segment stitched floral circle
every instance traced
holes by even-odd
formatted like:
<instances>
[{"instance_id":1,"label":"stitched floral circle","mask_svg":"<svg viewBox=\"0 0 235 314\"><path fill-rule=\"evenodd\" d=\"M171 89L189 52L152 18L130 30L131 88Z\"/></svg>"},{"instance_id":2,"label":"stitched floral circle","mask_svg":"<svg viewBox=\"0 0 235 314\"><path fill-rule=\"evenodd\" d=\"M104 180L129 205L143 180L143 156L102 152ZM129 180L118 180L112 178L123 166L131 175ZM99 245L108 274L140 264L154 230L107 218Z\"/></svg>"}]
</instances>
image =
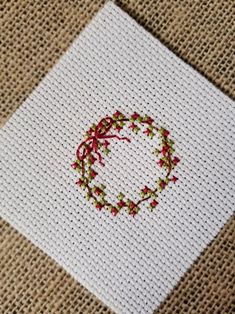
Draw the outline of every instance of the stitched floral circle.
<instances>
[{"instance_id":1,"label":"stitched floral circle","mask_svg":"<svg viewBox=\"0 0 235 314\"><path fill-rule=\"evenodd\" d=\"M108 116L100 120L98 124L91 127L85 134L85 138L79 145L76 153L77 159L72 165L72 168L76 170L80 175L80 179L76 182L86 193L86 197L94 203L95 207L99 210L105 209L111 212L115 216L119 213L121 209L126 209L127 212L134 217L140 210L141 206L147 203L152 211L158 204L158 196L170 183L174 183L179 179L171 173L180 160L177 156L174 156L174 142L170 137L170 133L165 128L156 126L153 119L147 115L142 116L135 112L129 118L118 111L111 117ZM166 175L162 178L157 178L155 187L151 189L143 183L143 187L140 191L140 197L138 201L128 200L122 192L118 195L116 203L112 203L107 200L107 196L105 192L106 187L103 184L99 185L95 184L95 179L98 174L94 169L94 166L97 162L104 166L103 156L110 154L109 145L111 140L117 140L129 142L132 140L118 135L125 126L129 128L136 133L141 131L152 139L157 135L159 139L160 148L155 149L153 153L156 155L158 166L166 170Z\"/></svg>"}]
</instances>

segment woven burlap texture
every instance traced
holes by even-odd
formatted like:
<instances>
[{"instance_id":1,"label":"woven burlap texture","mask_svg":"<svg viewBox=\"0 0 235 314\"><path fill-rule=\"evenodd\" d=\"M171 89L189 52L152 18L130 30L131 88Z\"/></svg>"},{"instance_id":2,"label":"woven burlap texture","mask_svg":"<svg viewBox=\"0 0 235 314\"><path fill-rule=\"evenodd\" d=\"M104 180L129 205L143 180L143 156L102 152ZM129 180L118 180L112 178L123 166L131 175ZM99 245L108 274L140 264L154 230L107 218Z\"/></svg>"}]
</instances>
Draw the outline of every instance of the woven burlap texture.
<instances>
[{"instance_id":1,"label":"woven burlap texture","mask_svg":"<svg viewBox=\"0 0 235 314\"><path fill-rule=\"evenodd\" d=\"M235 262L235 217L232 217L219 235L205 251L187 274L183 278L173 291L163 303L155 312L155 314L188 313L200 314L229 313L234 313L235 307Z\"/></svg>"},{"instance_id":2,"label":"woven burlap texture","mask_svg":"<svg viewBox=\"0 0 235 314\"><path fill-rule=\"evenodd\" d=\"M67 48L72 41L103 4L103 1L22 1L5 1L1 3L0 12L1 19L0 32L0 88L1 92L0 103L1 123L4 123L41 80ZM235 97L234 90L235 84L233 74L234 65L232 40L234 31L233 19L235 12L233 1L167 1L118 1L117 3L141 24L185 60L194 66L231 97ZM111 313L108 309L90 293L76 282L55 263L14 230L6 222L1 223L1 271L1 291L0 296L3 301L0 308L0 313ZM159 313L231 313L234 308L234 239L235 219L232 218L217 238L160 308Z\"/></svg>"}]
</instances>

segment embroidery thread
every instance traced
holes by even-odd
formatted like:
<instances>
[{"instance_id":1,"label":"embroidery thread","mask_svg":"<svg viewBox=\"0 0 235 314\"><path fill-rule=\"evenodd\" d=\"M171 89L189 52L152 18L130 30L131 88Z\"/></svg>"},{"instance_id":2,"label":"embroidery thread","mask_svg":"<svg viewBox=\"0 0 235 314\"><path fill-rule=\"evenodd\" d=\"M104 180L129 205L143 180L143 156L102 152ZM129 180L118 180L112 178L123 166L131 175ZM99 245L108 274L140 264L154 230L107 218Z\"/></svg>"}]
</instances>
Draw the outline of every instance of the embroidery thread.
<instances>
[{"instance_id":1,"label":"embroidery thread","mask_svg":"<svg viewBox=\"0 0 235 314\"><path fill-rule=\"evenodd\" d=\"M117 110L112 117L108 116L104 118L96 125L95 124L85 133L85 138L78 147L76 152L77 160L72 164L72 168L76 170L80 174L80 178L76 183L86 191L86 196L88 200L92 200L97 210L108 209L114 217L119 213L121 209L126 209L129 214L134 217L140 210L140 205L145 202L149 201L150 210L153 210L158 204L158 196L171 182L175 183L178 179L176 176L172 175L172 171L180 160L177 156L173 156L174 152L174 141L169 138L170 132L162 127L158 128L154 123L153 119L146 115L143 117L136 112L132 114L130 119ZM123 193L119 193L116 204L111 204L106 198L105 187L103 184L99 185L92 184L98 174L94 169L94 165L97 161L104 167L104 163L102 154L107 155L110 153L109 146L111 139L129 142L132 141L128 138L119 136L111 131L119 133L126 125L136 134L144 128L143 133L152 139L155 135L159 135L160 149L155 149L154 153L158 158L157 163L159 167L166 170L166 174L164 178L158 178L154 189L144 186L140 193L140 199L136 202L126 198Z\"/></svg>"}]
</instances>

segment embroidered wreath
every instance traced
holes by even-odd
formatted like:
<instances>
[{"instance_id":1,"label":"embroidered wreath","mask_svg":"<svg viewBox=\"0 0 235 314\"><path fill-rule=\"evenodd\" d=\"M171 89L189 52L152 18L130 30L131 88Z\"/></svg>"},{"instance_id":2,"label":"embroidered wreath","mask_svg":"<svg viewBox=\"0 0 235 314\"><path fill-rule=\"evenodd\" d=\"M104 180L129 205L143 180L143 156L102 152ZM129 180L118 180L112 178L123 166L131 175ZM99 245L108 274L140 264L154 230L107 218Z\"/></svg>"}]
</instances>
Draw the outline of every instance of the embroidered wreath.
<instances>
[{"instance_id":1,"label":"embroidered wreath","mask_svg":"<svg viewBox=\"0 0 235 314\"><path fill-rule=\"evenodd\" d=\"M115 216L119 213L122 208L126 209L128 213L134 217L140 211L140 205L148 201L149 205L152 211L158 204L158 194L162 192L171 182L175 183L178 179L175 175L171 175L174 168L180 160L177 156L173 156L174 152L174 141L169 138L170 132L163 128L155 126L153 119L145 114L144 118L137 113L132 114L130 118L117 111L110 117L108 116L102 119L97 125L93 125L85 134L85 138L79 145L76 153L77 159L71 166L80 174L80 178L76 183L86 191L87 199L91 199L98 210L107 209ZM122 192L118 196L116 204L111 204L106 198L105 187L102 183L101 185L92 184L98 174L93 168L95 163L98 162L104 166L102 154L108 155L110 151L108 147L110 143L109 140L114 139L130 142L130 138L121 137L111 132L120 132L126 124L133 132L137 133L142 130L146 135L152 139L155 135L159 135L160 149L155 149L154 153L158 157L157 164L166 170L166 174L164 178L159 178L156 182L156 186L153 190L146 186L140 191L140 199L136 202L126 198Z\"/></svg>"}]
</instances>

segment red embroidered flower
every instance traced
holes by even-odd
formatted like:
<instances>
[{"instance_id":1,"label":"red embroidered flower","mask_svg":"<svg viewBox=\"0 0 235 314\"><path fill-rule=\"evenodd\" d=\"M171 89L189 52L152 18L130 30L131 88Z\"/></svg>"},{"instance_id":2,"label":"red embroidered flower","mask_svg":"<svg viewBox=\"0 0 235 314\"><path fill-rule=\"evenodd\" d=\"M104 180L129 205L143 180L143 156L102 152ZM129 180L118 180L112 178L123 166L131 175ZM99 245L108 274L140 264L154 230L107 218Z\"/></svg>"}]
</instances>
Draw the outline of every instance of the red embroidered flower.
<instances>
[{"instance_id":1,"label":"red embroidered flower","mask_svg":"<svg viewBox=\"0 0 235 314\"><path fill-rule=\"evenodd\" d=\"M162 147L161 153L165 156L168 151L169 151L170 148L171 147L166 144L163 148Z\"/></svg>"},{"instance_id":2,"label":"red embroidered flower","mask_svg":"<svg viewBox=\"0 0 235 314\"><path fill-rule=\"evenodd\" d=\"M148 127L143 133L147 134L148 137L152 132Z\"/></svg>"},{"instance_id":3,"label":"red embroidered flower","mask_svg":"<svg viewBox=\"0 0 235 314\"><path fill-rule=\"evenodd\" d=\"M145 194L147 194L150 190L146 185L143 190L142 188L142 192Z\"/></svg>"},{"instance_id":4,"label":"red embroidered flower","mask_svg":"<svg viewBox=\"0 0 235 314\"><path fill-rule=\"evenodd\" d=\"M92 169L91 173L90 173L92 178L94 178L99 174L93 170Z\"/></svg>"},{"instance_id":5,"label":"red embroidered flower","mask_svg":"<svg viewBox=\"0 0 235 314\"><path fill-rule=\"evenodd\" d=\"M163 190L166 186L167 185L165 181L162 180L159 185Z\"/></svg>"},{"instance_id":6,"label":"red embroidered flower","mask_svg":"<svg viewBox=\"0 0 235 314\"><path fill-rule=\"evenodd\" d=\"M126 204L125 202L121 200L121 202L120 200L117 204L117 206L121 208L127 205Z\"/></svg>"},{"instance_id":7,"label":"red embroidered flower","mask_svg":"<svg viewBox=\"0 0 235 314\"><path fill-rule=\"evenodd\" d=\"M165 163L163 159L160 159L157 163L160 167L164 167L163 166Z\"/></svg>"},{"instance_id":8,"label":"red embroidered flower","mask_svg":"<svg viewBox=\"0 0 235 314\"><path fill-rule=\"evenodd\" d=\"M122 126L118 125L118 127L117 125L115 129L118 131L116 132L120 132L123 128Z\"/></svg>"},{"instance_id":9,"label":"red embroidered flower","mask_svg":"<svg viewBox=\"0 0 235 314\"><path fill-rule=\"evenodd\" d=\"M95 192L95 194L99 196L103 191L98 187L96 187Z\"/></svg>"},{"instance_id":10,"label":"red embroidered flower","mask_svg":"<svg viewBox=\"0 0 235 314\"><path fill-rule=\"evenodd\" d=\"M97 203L96 206L97 209L100 210L104 207L103 206L101 203Z\"/></svg>"},{"instance_id":11,"label":"red embroidered flower","mask_svg":"<svg viewBox=\"0 0 235 314\"><path fill-rule=\"evenodd\" d=\"M179 179L175 176L174 175L171 179L172 182L175 183L177 183L175 182Z\"/></svg>"},{"instance_id":12,"label":"red embroidered flower","mask_svg":"<svg viewBox=\"0 0 235 314\"><path fill-rule=\"evenodd\" d=\"M154 121L151 117L147 117L147 119L145 121L147 124L152 125L152 124Z\"/></svg>"},{"instance_id":13,"label":"red embroidered flower","mask_svg":"<svg viewBox=\"0 0 235 314\"><path fill-rule=\"evenodd\" d=\"M111 211L112 215L115 216L117 215L119 211L118 210L117 208L113 207Z\"/></svg>"},{"instance_id":14,"label":"red embroidered flower","mask_svg":"<svg viewBox=\"0 0 235 314\"><path fill-rule=\"evenodd\" d=\"M153 200L150 204L151 207L154 208L158 205L158 202L155 200Z\"/></svg>"},{"instance_id":15,"label":"red embroidered flower","mask_svg":"<svg viewBox=\"0 0 235 314\"><path fill-rule=\"evenodd\" d=\"M137 205L133 202L132 201L129 205L130 210L131 209L134 209L136 206Z\"/></svg>"},{"instance_id":16,"label":"red embroidered flower","mask_svg":"<svg viewBox=\"0 0 235 314\"><path fill-rule=\"evenodd\" d=\"M136 217L134 216L138 213L134 210L133 210L129 212L129 216L130 214L132 217Z\"/></svg>"},{"instance_id":17,"label":"red embroidered flower","mask_svg":"<svg viewBox=\"0 0 235 314\"><path fill-rule=\"evenodd\" d=\"M137 126L135 123L134 123L133 123L128 127L133 130L138 127Z\"/></svg>"},{"instance_id":18,"label":"red embroidered flower","mask_svg":"<svg viewBox=\"0 0 235 314\"><path fill-rule=\"evenodd\" d=\"M164 129L162 132L162 134L164 137L168 137L170 133L170 132Z\"/></svg>"},{"instance_id":19,"label":"red embroidered flower","mask_svg":"<svg viewBox=\"0 0 235 314\"><path fill-rule=\"evenodd\" d=\"M84 182L82 179L79 179L76 183L77 185L82 186Z\"/></svg>"},{"instance_id":20,"label":"red embroidered flower","mask_svg":"<svg viewBox=\"0 0 235 314\"><path fill-rule=\"evenodd\" d=\"M173 164L176 165L179 163L180 159L178 157L174 157L174 159L172 161Z\"/></svg>"},{"instance_id":21,"label":"red embroidered flower","mask_svg":"<svg viewBox=\"0 0 235 314\"><path fill-rule=\"evenodd\" d=\"M131 118L135 120L139 118L141 116L139 114L135 112L132 116L131 114Z\"/></svg>"},{"instance_id":22,"label":"red embroidered flower","mask_svg":"<svg viewBox=\"0 0 235 314\"><path fill-rule=\"evenodd\" d=\"M74 169L75 169L79 166L78 165L76 162L74 163L70 166Z\"/></svg>"},{"instance_id":23,"label":"red embroidered flower","mask_svg":"<svg viewBox=\"0 0 235 314\"><path fill-rule=\"evenodd\" d=\"M121 112L117 111L116 111L113 116L116 118L120 118L118 117L122 115Z\"/></svg>"}]
</instances>

